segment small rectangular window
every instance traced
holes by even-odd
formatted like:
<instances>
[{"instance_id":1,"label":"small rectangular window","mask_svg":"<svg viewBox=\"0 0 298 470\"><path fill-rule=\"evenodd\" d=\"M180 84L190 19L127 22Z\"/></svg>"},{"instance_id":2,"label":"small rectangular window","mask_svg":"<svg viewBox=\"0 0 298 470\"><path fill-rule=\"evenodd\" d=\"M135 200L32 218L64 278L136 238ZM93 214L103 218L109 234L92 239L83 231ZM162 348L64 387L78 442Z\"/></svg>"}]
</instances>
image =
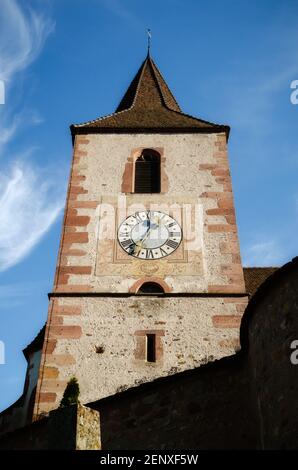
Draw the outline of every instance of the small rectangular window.
<instances>
[{"instance_id":1,"label":"small rectangular window","mask_svg":"<svg viewBox=\"0 0 298 470\"><path fill-rule=\"evenodd\" d=\"M146 337L146 361L151 363L156 362L156 335L154 334L147 334Z\"/></svg>"}]
</instances>

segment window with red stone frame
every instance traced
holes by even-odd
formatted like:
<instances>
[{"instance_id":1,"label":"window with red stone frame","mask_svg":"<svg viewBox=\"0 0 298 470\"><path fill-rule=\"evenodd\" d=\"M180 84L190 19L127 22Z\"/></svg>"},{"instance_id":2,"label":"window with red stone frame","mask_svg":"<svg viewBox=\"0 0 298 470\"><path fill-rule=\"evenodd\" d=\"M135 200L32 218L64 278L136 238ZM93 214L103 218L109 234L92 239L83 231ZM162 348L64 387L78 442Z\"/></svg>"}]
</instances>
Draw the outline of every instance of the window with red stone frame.
<instances>
[{"instance_id":1,"label":"window with red stone frame","mask_svg":"<svg viewBox=\"0 0 298 470\"><path fill-rule=\"evenodd\" d=\"M135 332L136 343L136 347L134 355L136 359L149 364L157 364L161 362L163 355L163 349L162 338L165 334L165 330L140 330Z\"/></svg>"},{"instance_id":2,"label":"window with red stone frame","mask_svg":"<svg viewBox=\"0 0 298 470\"><path fill-rule=\"evenodd\" d=\"M144 149L139 157L135 160L134 179L134 193L160 193L161 189L161 169L160 154L154 150L150 149Z\"/></svg>"}]
</instances>

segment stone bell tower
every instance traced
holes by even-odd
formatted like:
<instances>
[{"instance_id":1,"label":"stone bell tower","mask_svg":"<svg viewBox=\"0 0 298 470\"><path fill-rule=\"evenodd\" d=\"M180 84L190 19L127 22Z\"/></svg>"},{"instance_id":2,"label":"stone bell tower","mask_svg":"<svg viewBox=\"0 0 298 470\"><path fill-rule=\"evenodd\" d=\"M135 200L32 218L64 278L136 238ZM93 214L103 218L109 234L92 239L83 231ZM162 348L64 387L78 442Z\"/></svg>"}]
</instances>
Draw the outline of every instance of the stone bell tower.
<instances>
[{"instance_id":1,"label":"stone bell tower","mask_svg":"<svg viewBox=\"0 0 298 470\"><path fill-rule=\"evenodd\" d=\"M50 303L36 397L35 414L46 412L58 406L67 382L74 375L79 381L81 403L88 403L143 382L196 367L234 353L239 346L239 328L241 317L247 303L239 248L227 151L229 127L208 122L183 113L154 62L148 54L113 114L71 127L74 147L61 240L53 291L50 295Z\"/></svg>"}]
</instances>

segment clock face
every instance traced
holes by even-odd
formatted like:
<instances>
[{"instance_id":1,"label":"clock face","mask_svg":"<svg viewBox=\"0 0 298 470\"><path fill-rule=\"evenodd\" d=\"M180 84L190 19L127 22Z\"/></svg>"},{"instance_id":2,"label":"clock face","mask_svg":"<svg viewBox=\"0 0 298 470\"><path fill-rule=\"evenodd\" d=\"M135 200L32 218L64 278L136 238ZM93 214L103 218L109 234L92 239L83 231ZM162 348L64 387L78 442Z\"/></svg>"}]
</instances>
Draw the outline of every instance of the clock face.
<instances>
[{"instance_id":1,"label":"clock face","mask_svg":"<svg viewBox=\"0 0 298 470\"><path fill-rule=\"evenodd\" d=\"M127 254L141 259L148 260L160 259L173 253L178 247L182 239L182 231L180 226L176 220L164 213L157 211L140 211L130 216L119 226L118 235L118 242Z\"/></svg>"}]
</instances>

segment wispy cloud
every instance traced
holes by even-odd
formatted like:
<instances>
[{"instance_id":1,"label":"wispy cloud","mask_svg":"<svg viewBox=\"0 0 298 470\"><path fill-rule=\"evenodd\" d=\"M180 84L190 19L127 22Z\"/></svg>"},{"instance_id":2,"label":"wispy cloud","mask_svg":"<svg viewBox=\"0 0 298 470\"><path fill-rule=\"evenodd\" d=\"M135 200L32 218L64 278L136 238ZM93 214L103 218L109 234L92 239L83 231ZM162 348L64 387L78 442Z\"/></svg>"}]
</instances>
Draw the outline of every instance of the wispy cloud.
<instances>
[{"instance_id":1,"label":"wispy cloud","mask_svg":"<svg viewBox=\"0 0 298 470\"><path fill-rule=\"evenodd\" d=\"M38 282L30 283L22 283L8 284L0 285L0 312L9 309L22 305L27 298L29 298L33 291L37 289Z\"/></svg>"},{"instance_id":2,"label":"wispy cloud","mask_svg":"<svg viewBox=\"0 0 298 470\"><path fill-rule=\"evenodd\" d=\"M16 158L8 154L8 147L10 142L17 137L19 130L25 126L38 125L42 120L37 111L30 109L16 110L16 105L13 93L10 93L18 78L21 90L25 87L21 83L25 81L25 75L20 73L29 67L39 56L49 34L54 31L54 22L43 13L38 12L32 9L29 2L23 2L15 0L1 0L0 33L0 78L5 84L6 103L0 107L0 155L4 155L7 166L0 174L0 271L4 271L22 260L40 240L57 218L63 205L63 196L61 190L57 190L56 179L45 171L30 163L32 151L26 149ZM60 188L65 188L61 183Z\"/></svg>"},{"instance_id":3,"label":"wispy cloud","mask_svg":"<svg viewBox=\"0 0 298 470\"><path fill-rule=\"evenodd\" d=\"M271 130L272 123L274 116L273 110L276 105L277 96L280 93L288 92L290 98L290 82L297 76L298 70L297 64L292 64L275 73L271 72L266 75L256 76L252 79L249 86L239 86L239 83L232 81L231 86L227 85L229 105L227 108L228 121L233 123L233 127L238 128L243 128L247 129L255 135L266 133Z\"/></svg>"},{"instance_id":4,"label":"wispy cloud","mask_svg":"<svg viewBox=\"0 0 298 470\"><path fill-rule=\"evenodd\" d=\"M41 124L43 122L43 118L39 115L37 111L26 109L28 110L23 109L23 110L12 116L14 117L6 116L1 116L2 120L0 124L0 158L6 145L14 138L18 131L25 128L29 126Z\"/></svg>"},{"instance_id":5,"label":"wispy cloud","mask_svg":"<svg viewBox=\"0 0 298 470\"><path fill-rule=\"evenodd\" d=\"M254 49L254 55L240 61L236 76L232 67L232 73L227 72L220 80L222 97L221 107L224 111L226 120L236 129L243 129L247 132L253 134L254 138L263 136L273 131L273 127L280 123L276 118L277 108L280 112L280 102L288 103L290 99L290 84L298 75L297 51L298 31L295 23L282 22L277 18L269 24L264 32L264 41Z\"/></svg>"},{"instance_id":6,"label":"wispy cloud","mask_svg":"<svg viewBox=\"0 0 298 470\"><path fill-rule=\"evenodd\" d=\"M261 241L251 244L250 246L244 247L243 252L243 266L278 266L284 263L285 259L285 254L277 240L268 240L266 241Z\"/></svg>"},{"instance_id":7,"label":"wispy cloud","mask_svg":"<svg viewBox=\"0 0 298 470\"><path fill-rule=\"evenodd\" d=\"M63 206L63 197L60 190L56 189L64 185L57 185L56 181L49 177L45 177L45 173L30 165L19 162L15 162L13 166L10 170L9 174L0 174L0 271L3 271L14 265L23 259L39 241L43 235L47 232L58 216Z\"/></svg>"},{"instance_id":8,"label":"wispy cloud","mask_svg":"<svg viewBox=\"0 0 298 470\"><path fill-rule=\"evenodd\" d=\"M298 255L297 237L295 235L298 230L298 194L296 193L293 197L288 195L287 202L288 209L290 216L282 210L275 219L279 222L274 224L271 228L265 225L257 230L254 226L251 231L247 231L243 234L246 240L241 245L242 260L244 266L280 266L289 261Z\"/></svg>"},{"instance_id":9,"label":"wispy cloud","mask_svg":"<svg viewBox=\"0 0 298 470\"><path fill-rule=\"evenodd\" d=\"M0 33L0 78L6 81L10 81L16 73L26 68L37 58L41 51L45 41L48 36L54 29L54 23L48 18L32 10L23 2L21 8L21 4L15 0L1 0Z\"/></svg>"},{"instance_id":10,"label":"wispy cloud","mask_svg":"<svg viewBox=\"0 0 298 470\"><path fill-rule=\"evenodd\" d=\"M124 2L122 2L118 0L101 0L102 5L112 13L117 16L124 20L127 27L131 26L138 30L143 29L144 31L144 23L134 14L128 9L127 4L124 7Z\"/></svg>"},{"instance_id":11,"label":"wispy cloud","mask_svg":"<svg viewBox=\"0 0 298 470\"><path fill-rule=\"evenodd\" d=\"M19 121L19 120L16 115L11 122L7 125L5 125L3 121L1 125L0 126L0 154L3 147L12 139L15 134L18 127Z\"/></svg>"},{"instance_id":12,"label":"wispy cloud","mask_svg":"<svg viewBox=\"0 0 298 470\"><path fill-rule=\"evenodd\" d=\"M0 80L4 81L5 89L6 104L0 106L0 152L3 150L4 146L8 144L15 135L21 125L25 122L28 124L38 124L37 113L33 111L24 110L17 113L13 113L14 103L14 97L9 93L16 80L17 73L25 69L38 57L49 34L54 31L55 23L42 14L37 13L24 4L19 3L15 0L1 0L0 29Z\"/></svg>"}]
</instances>

